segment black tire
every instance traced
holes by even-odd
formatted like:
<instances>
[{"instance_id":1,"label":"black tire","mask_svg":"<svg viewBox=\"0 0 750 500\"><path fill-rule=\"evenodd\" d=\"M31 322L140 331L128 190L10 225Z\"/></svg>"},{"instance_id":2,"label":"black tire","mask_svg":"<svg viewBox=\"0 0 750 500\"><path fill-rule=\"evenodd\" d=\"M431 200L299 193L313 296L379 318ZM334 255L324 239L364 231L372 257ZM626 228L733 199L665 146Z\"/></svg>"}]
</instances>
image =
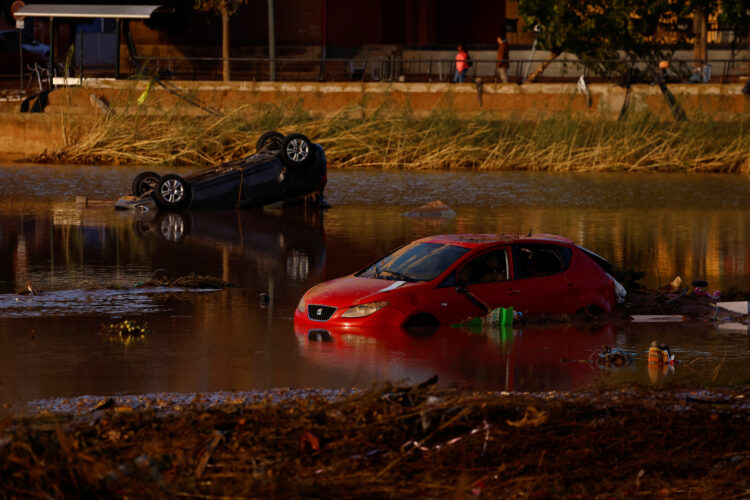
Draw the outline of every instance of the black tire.
<instances>
[{"instance_id":1,"label":"black tire","mask_svg":"<svg viewBox=\"0 0 750 500\"><path fill-rule=\"evenodd\" d=\"M283 164L291 168L300 168L309 164L313 159L315 155L315 148L311 141L305 136L301 134L290 134L284 138L281 144L280 158Z\"/></svg>"},{"instance_id":2,"label":"black tire","mask_svg":"<svg viewBox=\"0 0 750 500\"><path fill-rule=\"evenodd\" d=\"M162 177L157 184L153 192L154 199L161 208L170 209L181 209L186 207L190 201L191 195L190 187L183 178L175 174L169 174Z\"/></svg>"},{"instance_id":3,"label":"black tire","mask_svg":"<svg viewBox=\"0 0 750 500\"><path fill-rule=\"evenodd\" d=\"M132 185L132 194L138 198L142 195L154 190L160 178L160 175L154 172L146 171L138 174L134 179Z\"/></svg>"},{"instance_id":4,"label":"black tire","mask_svg":"<svg viewBox=\"0 0 750 500\"><path fill-rule=\"evenodd\" d=\"M265 149L272 151L278 151L281 149L281 145L285 137L284 135L276 131L270 131L261 135L256 144L256 151L259 152Z\"/></svg>"}]
</instances>

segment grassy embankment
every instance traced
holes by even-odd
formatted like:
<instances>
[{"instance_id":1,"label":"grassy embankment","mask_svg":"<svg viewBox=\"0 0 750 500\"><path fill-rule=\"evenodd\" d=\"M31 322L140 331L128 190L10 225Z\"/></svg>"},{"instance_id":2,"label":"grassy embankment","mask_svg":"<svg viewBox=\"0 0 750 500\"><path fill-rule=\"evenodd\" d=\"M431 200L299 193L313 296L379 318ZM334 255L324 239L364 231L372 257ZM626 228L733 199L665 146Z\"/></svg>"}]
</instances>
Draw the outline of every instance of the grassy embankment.
<instances>
[{"instance_id":1,"label":"grassy embankment","mask_svg":"<svg viewBox=\"0 0 750 500\"><path fill-rule=\"evenodd\" d=\"M387 104L367 114L354 107L344 110L334 117L320 118L291 102L280 105L244 106L223 116L187 116L179 109L154 113L145 109L107 114L89 133L83 134L62 150L39 160L85 163L206 166L254 152L254 143L262 132L275 129L285 133L302 132L325 147L330 167L430 169L463 168L497 170L598 171L650 171L750 173L750 120L714 121L709 118L693 118L685 123L649 114L634 115L624 121L593 121L568 112L538 120L500 119L490 113L478 114L474 119L460 119L453 109L436 109L425 117L417 117L408 109Z\"/></svg>"}]
</instances>

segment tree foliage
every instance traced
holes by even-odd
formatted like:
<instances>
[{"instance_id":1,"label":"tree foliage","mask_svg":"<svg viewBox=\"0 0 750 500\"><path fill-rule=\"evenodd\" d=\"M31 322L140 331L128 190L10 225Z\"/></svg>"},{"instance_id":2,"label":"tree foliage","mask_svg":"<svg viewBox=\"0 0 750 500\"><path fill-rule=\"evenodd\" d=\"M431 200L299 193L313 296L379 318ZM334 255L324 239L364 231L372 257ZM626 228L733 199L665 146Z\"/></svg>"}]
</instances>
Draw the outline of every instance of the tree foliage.
<instances>
[{"instance_id":1,"label":"tree foliage","mask_svg":"<svg viewBox=\"0 0 750 500\"><path fill-rule=\"evenodd\" d=\"M719 24L723 28L732 30L738 35L743 36L747 36L748 32L748 24L750 24L750 0L684 0L683 14L687 14L702 10L709 16L716 16Z\"/></svg>"},{"instance_id":2,"label":"tree foliage","mask_svg":"<svg viewBox=\"0 0 750 500\"><path fill-rule=\"evenodd\" d=\"M235 13L240 6L246 2L246 0L195 0L194 8L199 11L212 12L219 14L226 12L230 16Z\"/></svg>"},{"instance_id":3,"label":"tree foliage","mask_svg":"<svg viewBox=\"0 0 750 500\"><path fill-rule=\"evenodd\" d=\"M624 51L629 57L645 57L658 50L659 40L654 38L660 22L675 17L674 2L667 0L518 0L519 10L528 27L538 26L537 41L540 47L556 54L570 52L583 59L618 59L618 51Z\"/></svg>"},{"instance_id":4,"label":"tree foliage","mask_svg":"<svg viewBox=\"0 0 750 500\"><path fill-rule=\"evenodd\" d=\"M529 30L536 27L538 47L551 51L553 58L564 52L571 53L584 60L611 60L635 58L655 60L664 57L662 50L666 43L684 43L695 39L695 34L674 29L669 30L673 37L670 41L660 38L660 27L676 26L680 19L700 12L705 16L718 16L719 22L740 32L747 29L750 0L517 0L520 14ZM598 69L605 71L612 65L600 64Z\"/></svg>"}]
</instances>

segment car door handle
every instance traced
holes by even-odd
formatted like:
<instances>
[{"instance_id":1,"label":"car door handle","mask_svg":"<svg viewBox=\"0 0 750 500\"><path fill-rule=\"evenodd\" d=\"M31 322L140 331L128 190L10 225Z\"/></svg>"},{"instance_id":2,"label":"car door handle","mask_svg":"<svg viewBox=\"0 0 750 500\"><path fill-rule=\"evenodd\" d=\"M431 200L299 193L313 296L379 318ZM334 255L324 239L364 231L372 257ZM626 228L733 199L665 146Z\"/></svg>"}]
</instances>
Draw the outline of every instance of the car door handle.
<instances>
[{"instance_id":1,"label":"car door handle","mask_svg":"<svg viewBox=\"0 0 750 500\"><path fill-rule=\"evenodd\" d=\"M508 295L515 295L521 292L520 291L519 289L512 289L508 291Z\"/></svg>"}]
</instances>

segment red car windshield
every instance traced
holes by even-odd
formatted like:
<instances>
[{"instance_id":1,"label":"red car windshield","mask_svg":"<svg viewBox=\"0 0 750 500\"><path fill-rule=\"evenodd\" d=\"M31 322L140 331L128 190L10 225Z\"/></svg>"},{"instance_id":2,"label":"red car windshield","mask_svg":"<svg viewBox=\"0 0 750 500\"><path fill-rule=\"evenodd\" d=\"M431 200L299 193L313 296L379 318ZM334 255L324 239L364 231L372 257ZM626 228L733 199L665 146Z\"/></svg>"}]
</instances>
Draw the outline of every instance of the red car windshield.
<instances>
[{"instance_id":1,"label":"red car windshield","mask_svg":"<svg viewBox=\"0 0 750 500\"><path fill-rule=\"evenodd\" d=\"M413 282L420 281L429 281L436 278L447 269L462 256L468 252L469 248L438 243L412 243L398 249L357 274L360 277Z\"/></svg>"}]
</instances>

